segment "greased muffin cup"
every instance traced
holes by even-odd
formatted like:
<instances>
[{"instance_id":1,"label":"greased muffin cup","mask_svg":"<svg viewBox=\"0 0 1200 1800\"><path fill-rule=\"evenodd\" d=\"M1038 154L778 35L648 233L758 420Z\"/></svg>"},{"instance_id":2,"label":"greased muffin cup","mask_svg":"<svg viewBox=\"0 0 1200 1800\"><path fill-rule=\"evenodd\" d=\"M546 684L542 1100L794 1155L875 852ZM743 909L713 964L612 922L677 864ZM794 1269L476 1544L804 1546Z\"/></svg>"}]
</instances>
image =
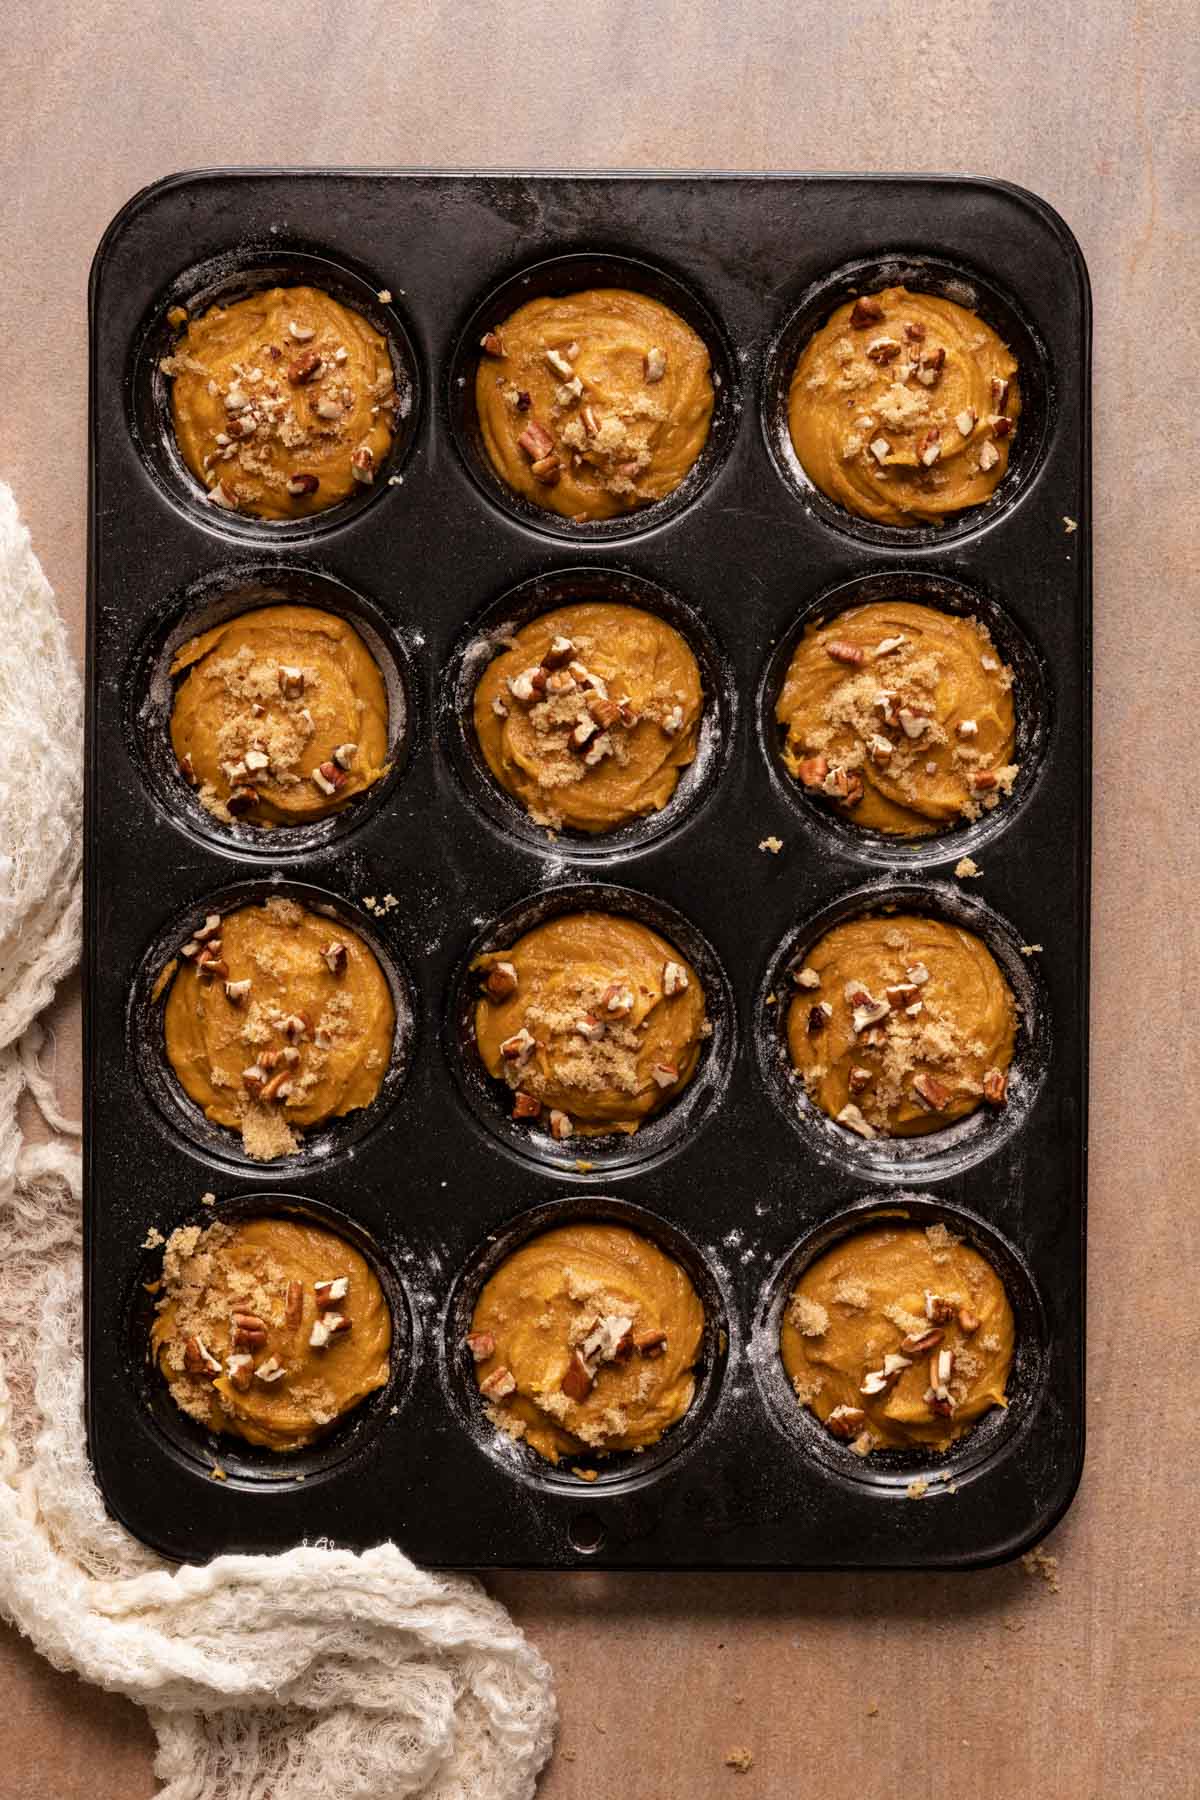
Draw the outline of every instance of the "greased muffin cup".
<instances>
[{"instance_id":1,"label":"greased muffin cup","mask_svg":"<svg viewBox=\"0 0 1200 1800\"><path fill-rule=\"evenodd\" d=\"M1089 727L1088 294L1071 235L1044 203L1001 184L920 178L451 176L278 171L177 176L138 196L110 227L93 270L86 973L88 1432L107 1505L140 1536L174 1558L273 1550L322 1536L357 1547L394 1537L431 1567L641 1568L974 1567L1027 1549L1069 1505L1081 1463ZM982 619L1014 679L1017 773L1010 798L983 816L913 842L859 829L800 790L778 759L773 705L805 623L896 598ZM204 919L275 895L327 910L367 942L389 982L398 1021L386 1074L372 1104L306 1133L296 1154L257 1163L187 1100L164 1058L156 976ZM273 1214L306 1216L347 1238L378 1273L394 1323L388 1381L314 1443L288 1456L211 1435L177 1408L145 1357L164 1240L178 1227ZM274 285L318 286L359 311L385 338L410 404L374 483L329 511L277 524L228 514L206 501L174 451L158 368L171 308ZM1022 411L1009 466L992 499L935 527L882 528L834 510L788 462L782 403L801 343L845 297L891 286L947 293L994 326L1018 359ZM713 426L691 474L661 502L586 525L528 505L498 482L473 433L478 339L531 298L598 287L640 290L679 313L708 346L714 374ZM705 1316L693 1401L652 1446L552 1465L495 1428L481 1403L466 1337L478 1292L509 1251L567 1220L627 1226L685 1268ZM779 1358L778 1310L807 1260L863 1222L898 1217L960 1231L1001 1273L1018 1326L1008 1401L945 1451L855 1454L800 1407ZM782 1044L794 960L837 920L891 906L965 925L995 956L1019 1008L1008 1102L911 1139L860 1140L805 1103ZM491 775L470 731L473 686L502 636L571 601L640 606L675 628L696 657L705 698L697 753L662 810L600 834L542 827ZM547 919L591 909L616 911L659 934L703 983L709 1023L692 1076L631 1134L555 1137L482 1068L473 1037L477 960ZM168 732L172 651L220 620L270 604L312 606L352 624L385 674L389 771L340 812L291 828L222 822L179 777Z\"/></svg>"}]
</instances>

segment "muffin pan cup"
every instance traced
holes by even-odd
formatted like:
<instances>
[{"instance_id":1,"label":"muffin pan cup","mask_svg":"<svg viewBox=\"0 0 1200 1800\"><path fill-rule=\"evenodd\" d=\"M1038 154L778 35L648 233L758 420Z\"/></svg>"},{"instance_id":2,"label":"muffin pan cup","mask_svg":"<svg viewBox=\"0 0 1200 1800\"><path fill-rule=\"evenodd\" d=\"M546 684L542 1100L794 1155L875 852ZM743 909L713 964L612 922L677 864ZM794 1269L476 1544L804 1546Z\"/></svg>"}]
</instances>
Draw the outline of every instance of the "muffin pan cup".
<instances>
[{"instance_id":1,"label":"muffin pan cup","mask_svg":"<svg viewBox=\"0 0 1200 1800\"><path fill-rule=\"evenodd\" d=\"M109 1509L138 1536L175 1559L274 1550L317 1537L356 1547L392 1538L425 1565L480 1568L966 1568L1008 1558L1043 1536L1070 1503L1082 1464L1090 759L1089 300L1086 271L1070 233L1044 202L1004 184L924 177L552 176L218 170L170 178L130 201L100 244L92 276L85 978L87 1417L90 1453ZM698 805L612 860L485 819L446 732L446 679L467 632L523 583L581 567L647 579L691 609L718 646L732 736ZM1018 807L973 842L983 878L955 883L962 834L858 849L795 798L767 762L760 703L774 651L816 597L895 569L939 576L987 596L1038 660L1039 753ZM885 904L891 879L938 912L953 888L1036 952L1037 1068L1016 1130L981 1119L969 1159L864 1159L795 1127L767 1073L769 977L811 922L849 900ZM551 1157L479 1119L478 1071L457 1071L459 970L496 921L574 885L620 887L687 921L722 971L726 1058L705 1105L649 1158ZM411 988L407 1063L369 1115L280 1163L240 1167L157 1103L129 1058L130 1004L152 944L244 884L319 890L364 926ZM389 292L420 400L389 483L306 535L229 517L173 490L172 456L146 451L143 356L163 309L210 285L214 266L311 276L314 257ZM566 256L656 268L714 322L730 372L720 441L682 503L637 513L625 529L574 527L496 503L463 436L464 335L490 298ZM359 595L405 676L409 713L403 766L351 827L316 835L301 854L206 829L149 765L138 683L188 593L216 594L252 563L259 579L298 568ZM778 348L819 285L861 267L863 286L884 286L901 263L911 283L977 277L1023 321L1039 437L995 501L946 531L883 541L833 523L781 466ZM160 1272L146 1239L252 1201L254 1210L313 1208L372 1255L404 1317L392 1384L298 1463L247 1456L149 1403L144 1284ZM572 1215L631 1218L691 1257L720 1322L704 1364L701 1410L660 1453L602 1460L586 1484L496 1434L475 1402L456 1312L503 1238ZM807 1247L880 1205L956 1222L1019 1272L1023 1370L1008 1417L940 1456L859 1458L781 1406L769 1320ZM906 1497L915 1475L945 1474L920 1501Z\"/></svg>"}]
</instances>

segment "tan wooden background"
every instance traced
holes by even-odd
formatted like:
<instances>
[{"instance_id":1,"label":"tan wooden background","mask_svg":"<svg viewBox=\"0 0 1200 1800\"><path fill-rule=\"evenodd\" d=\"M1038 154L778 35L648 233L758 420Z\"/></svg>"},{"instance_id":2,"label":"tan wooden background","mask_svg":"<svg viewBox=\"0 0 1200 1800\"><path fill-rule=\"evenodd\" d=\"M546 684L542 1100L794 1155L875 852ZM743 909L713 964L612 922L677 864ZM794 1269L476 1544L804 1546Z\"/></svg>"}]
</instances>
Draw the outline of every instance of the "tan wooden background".
<instances>
[{"instance_id":1,"label":"tan wooden background","mask_svg":"<svg viewBox=\"0 0 1200 1800\"><path fill-rule=\"evenodd\" d=\"M0 472L14 487L80 645L85 535L85 281L104 224L136 188L177 167L237 163L931 170L998 175L1037 189L1061 210L1083 243L1096 294L1096 837L1091 1199L1090 1450L1081 1497L1048 1547L1060 1557L1060 1593L1013 1567L966 1578L504 1578L491 1584L556 1666L562 1712L560 1751L539 1790L543 1800L779 1800L817 1790L825 1800L870 1800L925 1791L989 1800L1180 1800L1200 1793L1194 1761L1198 1582L1192 1515L1197 1472L1196 1041L1195 815L1197 418L1197 34L1187 2L979 0L592 0L592 4L358 0L348 6L141 0L16 0L0 50ZM151 1732L138 1709L50 1670L0 1626L0 1797L137 1800L154 1793ZM78 994L68 989L58 1008L60 1086L70 1104L78 1089ZM748 1774L724 1766L732 1745L754 1751Z\"/></svg>"}]
</instances>

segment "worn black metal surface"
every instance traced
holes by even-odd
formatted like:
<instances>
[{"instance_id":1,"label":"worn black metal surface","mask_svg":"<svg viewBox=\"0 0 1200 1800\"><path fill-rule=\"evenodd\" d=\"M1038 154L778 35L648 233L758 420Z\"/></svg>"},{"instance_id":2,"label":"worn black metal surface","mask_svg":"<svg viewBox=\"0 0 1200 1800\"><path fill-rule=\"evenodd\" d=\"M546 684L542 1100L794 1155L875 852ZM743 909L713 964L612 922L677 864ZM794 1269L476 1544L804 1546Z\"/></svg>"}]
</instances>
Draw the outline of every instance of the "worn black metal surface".
<instances>
[{"instance_id":1,"label":"worn black metal surface","mask_svg":"<svg viewBox=\"0 0 1200 1800\"><path fill-rule=\"evenodd\" d=\"M91 444L86 982L88 1435L107 1504L136 1534L175 1558L267 1549L318 1537L358 1546L392 1536L422 1564L485 1567L966 1567L1012 1555L1047 1530L1069 1502L1082 1464L1089 804L1089 293L1078 247L1048 206L1005 185L932 178L460 175L235 171L173 177L130 202L100 245L91 292ZM1014 799L974 826L913 848L866 838L812 808L772 761L772 687L801 615L876 593L881 573L942 604L981 608L1018 671L1022 773ZM147 990L163 955L208 908L280 885L322 895L374 942L411 1016L402 1058L379 1103L280 1166L247 1164L230 1135L209 1129L161 1071L161 1023ZM147 1232L210 1219L223 1208L307 1206L356 1238L381 1267L399 1326L392 1384L321 1446L282 1460L197 1434L145 1367ZM603 843L547 842L486 781L460 723L477 629L551 605L598 571L634 581L633 596L693 625L720 727L666 815ZM696 1405L654 1452L610 1462L589 1486L491 1434L457 1341L480 1280L514 1239L558 1215L631 1217L689 1263L709 1308L710 1330ZM272 275L330 285L385 327L416 391L388 476L354 506L282 529L235 519L202 501L163 434L162 315L174 299L233 292ZM865 1211L895 1206L955 1223L998 1262L1016 1302L1021 1335L1011 1401L937 1465L955 1478L915 1504L904 1493L920 1464L896 1455L859 1461L796 1407L774 1354L778 1306L796 1264ZM680 495L621 524L579 529L508 501L478 458L469 385L478 332L531 293L599 280L646 286L686 312L708 336L721 382L711 446ZM851 285L900 277L966 298L1001 328L1020 356L1024 410L1012 468L993 505L937 532L858 526L809 490L786 450L781 401L797 346ZM705 975L716 1032L685 1100L634 1139L584 1152L516 1132L462 1035L463 969L473 947L585 894L674 932ZM903 1145L862 1145L811 1112L781 1062L774 992L789 957L834 916L891 898L960 918L983 932L1017 985L1025 1016L1008 1111ZM380 649L406 720L395 776L347 818L291 836L217 830L174 777L166 752L163 659L172 642L219 611L281 592L346 606ZM969 849L985 874L965 885L951 871ZM374 917L362 898L392 893L400 905Z\"/></svg>"}]
</instances>

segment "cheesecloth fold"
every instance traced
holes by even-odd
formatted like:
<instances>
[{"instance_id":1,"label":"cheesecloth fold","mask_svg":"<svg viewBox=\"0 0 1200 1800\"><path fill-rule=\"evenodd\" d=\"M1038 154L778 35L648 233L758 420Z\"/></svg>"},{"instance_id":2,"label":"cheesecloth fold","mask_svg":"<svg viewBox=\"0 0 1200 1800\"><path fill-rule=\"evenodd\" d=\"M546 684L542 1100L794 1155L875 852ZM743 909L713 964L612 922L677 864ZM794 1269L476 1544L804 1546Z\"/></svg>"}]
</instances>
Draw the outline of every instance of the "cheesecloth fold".
<instances>
[{"instance_id":1,"label":"cheesecloth fold","mask_svg":"<svg viewBox=\"0 0 1200 1800\"><path fill-rule=\"evenodd\" d=\"M550 1669L500 1607L471 1579L424 1574L390 1543L358 1555L311 1544L274 1557L221 1556L205 1567L174 1568L143 1548L106 1514L87 1459L83 1422L80 1157L77 1126L60 1116L43 1059L48 1047L38 1016L78 957L81 915L82 695L54 598L8 488L0 482L0 739L6 750L0 777L0 1610L53 1664L142 1703L157 1734L162 1800L514 1800L531 1794L552 1746L556 1717ZM27 1094L52 1132L48 1142L27 1143L17 1114Z\"/></svg>"}]
</instances>

